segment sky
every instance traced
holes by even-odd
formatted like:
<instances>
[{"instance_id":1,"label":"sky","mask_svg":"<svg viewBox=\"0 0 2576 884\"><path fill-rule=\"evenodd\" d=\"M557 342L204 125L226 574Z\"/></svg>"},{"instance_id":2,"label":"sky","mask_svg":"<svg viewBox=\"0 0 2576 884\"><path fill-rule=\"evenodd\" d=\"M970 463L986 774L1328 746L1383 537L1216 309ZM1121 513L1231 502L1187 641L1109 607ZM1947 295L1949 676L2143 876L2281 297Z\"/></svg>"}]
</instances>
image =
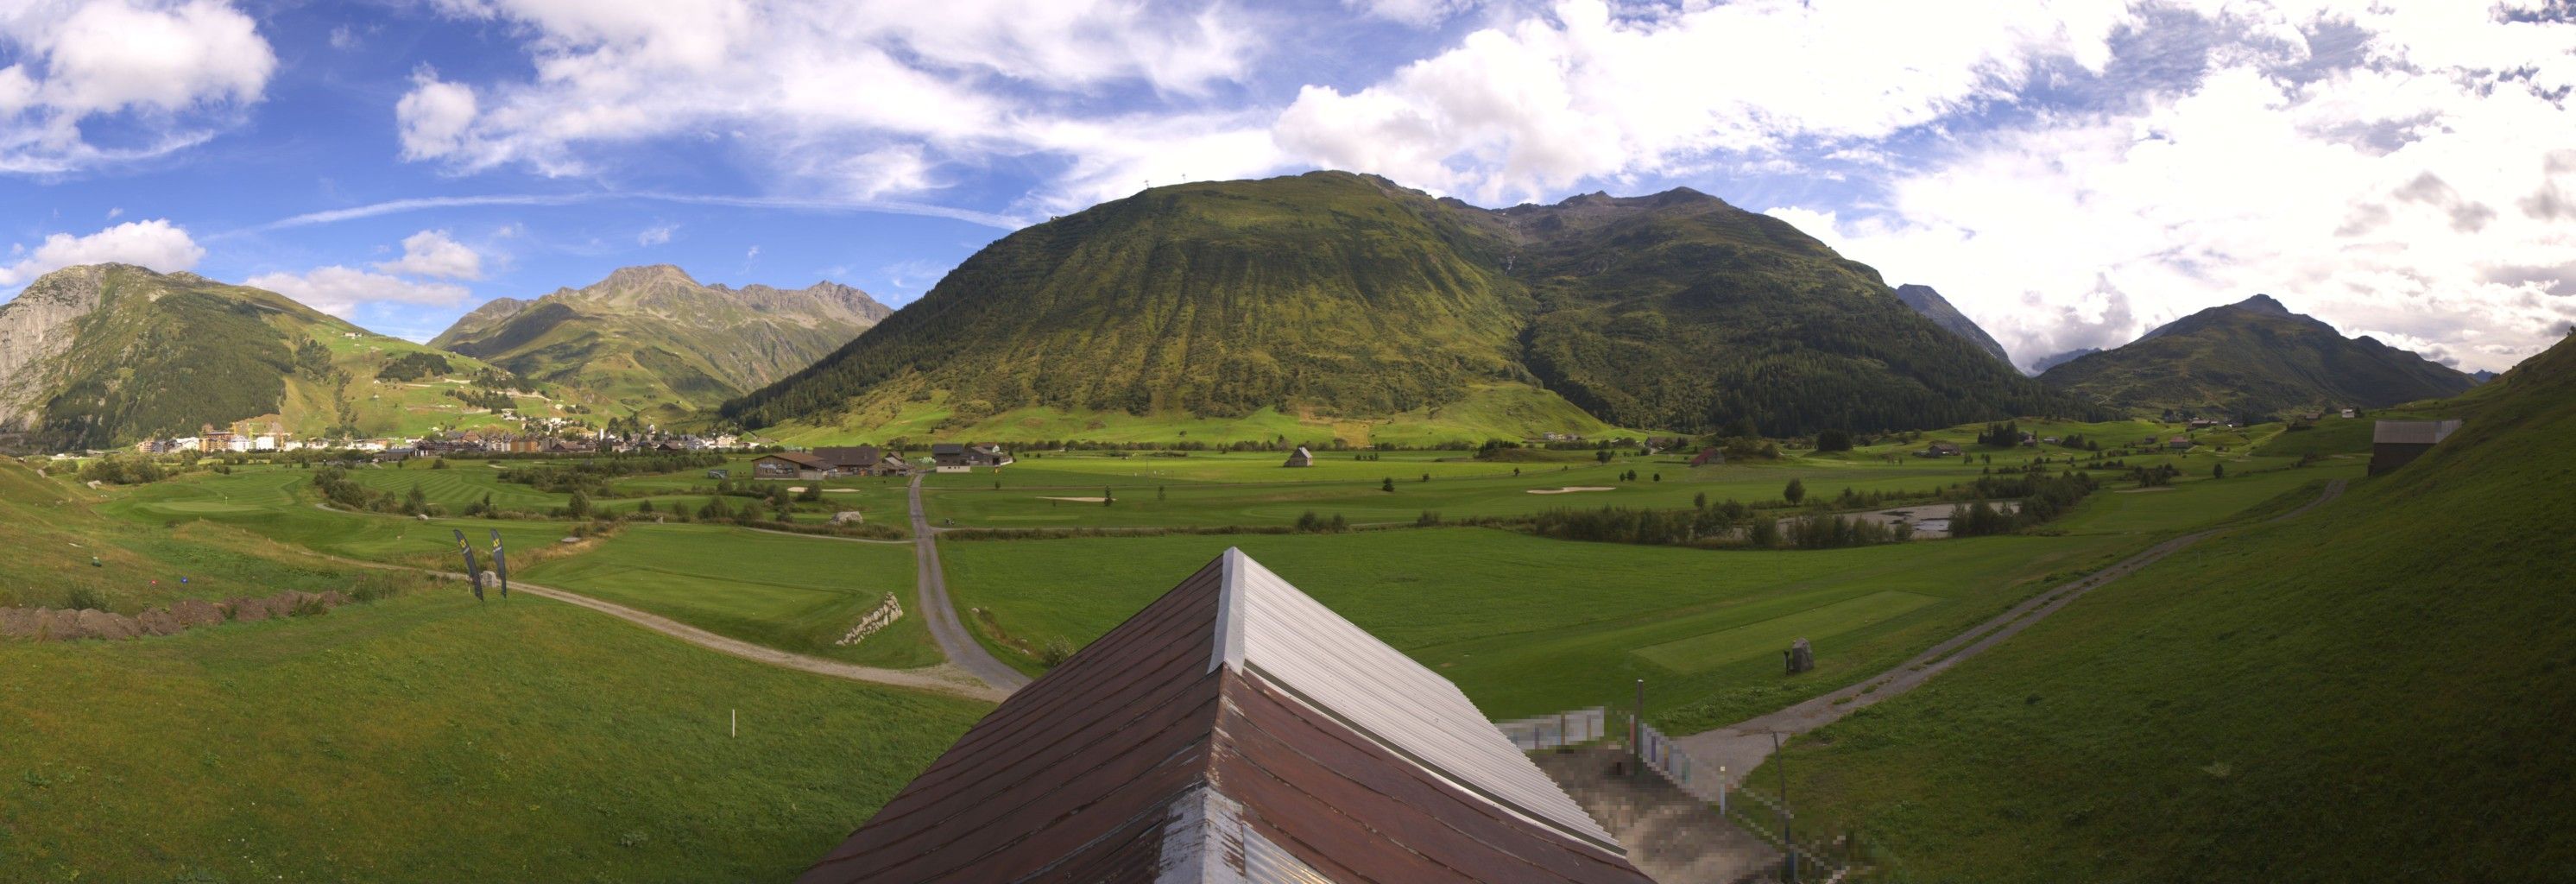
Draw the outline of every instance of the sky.
<instances>
[{"instance_id":1,"label":"sky","mask_svg":"<svg viewBox=\"0 0 2576 884\"><path fill-rule=\"evenodd\" d=\"M1015 228L1158 185L1347 168L1487 206L1689 187L1786 220L1898 283L1933 285L2024 363L2079 347L2110 347L2189 312L2267 292L2296 310L2467 370L2500 370L2558 340L2576 318L2576 0L2014 2L1312 0L1300 3L1107 0L9 0L0 19L0 298L59 266L115 260L270 288L384 333L423 341L481 302L591 284L619 266L672 262L706 283L851 283L896 306L917 298L966 256Z\"/></svg>"}]
</instances>

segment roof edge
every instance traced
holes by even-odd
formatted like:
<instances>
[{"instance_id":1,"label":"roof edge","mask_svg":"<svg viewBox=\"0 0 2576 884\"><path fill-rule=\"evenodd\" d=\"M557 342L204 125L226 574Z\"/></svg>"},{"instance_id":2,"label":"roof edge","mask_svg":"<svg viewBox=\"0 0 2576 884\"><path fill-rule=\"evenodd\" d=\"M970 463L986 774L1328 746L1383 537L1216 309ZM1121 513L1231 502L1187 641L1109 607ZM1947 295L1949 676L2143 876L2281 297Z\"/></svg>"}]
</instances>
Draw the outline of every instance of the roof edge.
<instances>
[{"instance_id":1,"label":"roof edge","mask_svg":"<svg viewBox=\"0 0 2576 884\"><path fill-rule=\"evenodd\" d=\"M1237 547L1229 547L1219 556L1220 574L1219 601L1212 652L1208 668L1210 672L1229 665L1239 672L1244 671L1245 655L1244 603L1242 593L1249 557Z\"/></svg>"}]
</instances>

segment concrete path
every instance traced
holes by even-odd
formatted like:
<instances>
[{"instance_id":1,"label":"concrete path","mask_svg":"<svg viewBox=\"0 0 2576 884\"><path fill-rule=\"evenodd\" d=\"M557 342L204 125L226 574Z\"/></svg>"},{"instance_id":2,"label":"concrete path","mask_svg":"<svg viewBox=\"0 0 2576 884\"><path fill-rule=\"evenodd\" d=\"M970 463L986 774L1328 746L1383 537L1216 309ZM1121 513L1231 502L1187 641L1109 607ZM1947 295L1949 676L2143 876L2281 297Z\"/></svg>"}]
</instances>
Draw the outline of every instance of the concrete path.
<instances>
[{"instance_id":1,"label":"concrete path","mask_svg":"<svg viewBox=\"0 0 2576 884\"><path fill-rule=\"evenodd\" d=\"M909 482L909 509L916 547L917 568L918 608L926 618L934 639L950 663L1006 694L1030 683L1030 678L992 655L964 627L947 592L936 546L936 536L926 519L922 496L923 475L916 473Z\"/></svg>"},{"instance_id":2,"label":"concrete path","mask_svg":"<svg viewBox=\"0 0 2576 884\"><path fill-rule=\"evenodd\" d=\"M1008 695L1008 691L993 688L953 665L945 664L924 668L901 670L864 666L788 652L723 636L658 615L572 592L515 580L510 583L511 590L591 609L697 646L760 663L856 681L929 691L997 703ZM360 567L418 572L463 581L470 579L462 573L361 560L307 551L307 555Z\"/></svg>"},{"instance_id":3,"label":"concrete path","mask_svg":"<svg viewBox=\"0 0 2576 884\"><path fill-rule=\"evenodd\" d=\"M1822 728L1860 709L1907 692L1953 666L1992 647L2069 604L2085 594L2219 533L2221 529L2211 529L2170 539L2096 573L2045 591L1992 619L1943 642L1892 669L1854 685L1734 725L1676 738L1674 743L1698 765L1724 767L1730 786L1737 785L1773 751L1775 733L1784 738ZM2341 495L2347 483L2333 479L2316 499L2269 521L2277 522L2295 518Z\"/></svg>"}]
</instances>

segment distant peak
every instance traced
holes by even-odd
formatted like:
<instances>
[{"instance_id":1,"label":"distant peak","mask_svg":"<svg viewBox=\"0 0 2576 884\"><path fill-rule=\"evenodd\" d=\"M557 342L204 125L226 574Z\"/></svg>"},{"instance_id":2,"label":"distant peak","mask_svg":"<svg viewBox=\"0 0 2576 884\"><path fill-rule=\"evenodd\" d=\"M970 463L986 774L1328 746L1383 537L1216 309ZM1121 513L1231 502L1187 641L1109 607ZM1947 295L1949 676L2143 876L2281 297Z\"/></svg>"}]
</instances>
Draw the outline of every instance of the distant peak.
<instances>
[{"instance_id":1,"label":"distant peak","mask_svg":"<svg viewBox=\"0 0 2576 884\"><path fill-rule=\"evenodd\" d=\"M2279 301L2266 294L2258 294L2233 305L2239 308L2285 316L2291 315L2291 311Z\"/></svg>"},{"instance_id":2,"label":"distant peak","mask_svg":"<svg viewBox=\"0 0 2576 884\"><path fill-rule=\"evenodd\" d=\"M672 264L654 264L620 268L612 272L602 281L601 285L616 288L634 287L662 283L677 283L698 287L698 282L682 269Z\"/></svg>"}]
</instances>

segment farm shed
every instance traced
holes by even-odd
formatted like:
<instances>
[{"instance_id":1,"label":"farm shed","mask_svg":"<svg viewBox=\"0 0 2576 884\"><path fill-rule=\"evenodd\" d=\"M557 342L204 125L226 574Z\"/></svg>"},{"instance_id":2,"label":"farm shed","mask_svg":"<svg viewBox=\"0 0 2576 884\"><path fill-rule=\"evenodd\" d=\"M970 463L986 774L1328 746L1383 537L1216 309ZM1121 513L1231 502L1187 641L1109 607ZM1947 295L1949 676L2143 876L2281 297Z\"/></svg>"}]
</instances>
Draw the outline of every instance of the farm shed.
<instances>
[{"instance_id":1,"label":"farm shed","mask_svg":"<svg viewBox=\"0 0 2576 884\"><path fill-rule=\"evenodd\" d=\"M753 474L756 479L792 479L819 480L831 478L837 473L829 463L813 455L799 452L783 452L763 456L753 462Z\"/></svg>"},{"instance_id":2,"label":"farm shed","mask_svg":"<svg viewBox=\"0 0 2576 884\"><path fill-rule=\"evenodd\" d=\"M2379 475L2402 467L2419 457L2458 429L2463 423L2458 420L2426 421L2400 421L2380 420L2374 424L2372 457L2368 469L2368 475Z\"/></svg>"}]
</instances>

